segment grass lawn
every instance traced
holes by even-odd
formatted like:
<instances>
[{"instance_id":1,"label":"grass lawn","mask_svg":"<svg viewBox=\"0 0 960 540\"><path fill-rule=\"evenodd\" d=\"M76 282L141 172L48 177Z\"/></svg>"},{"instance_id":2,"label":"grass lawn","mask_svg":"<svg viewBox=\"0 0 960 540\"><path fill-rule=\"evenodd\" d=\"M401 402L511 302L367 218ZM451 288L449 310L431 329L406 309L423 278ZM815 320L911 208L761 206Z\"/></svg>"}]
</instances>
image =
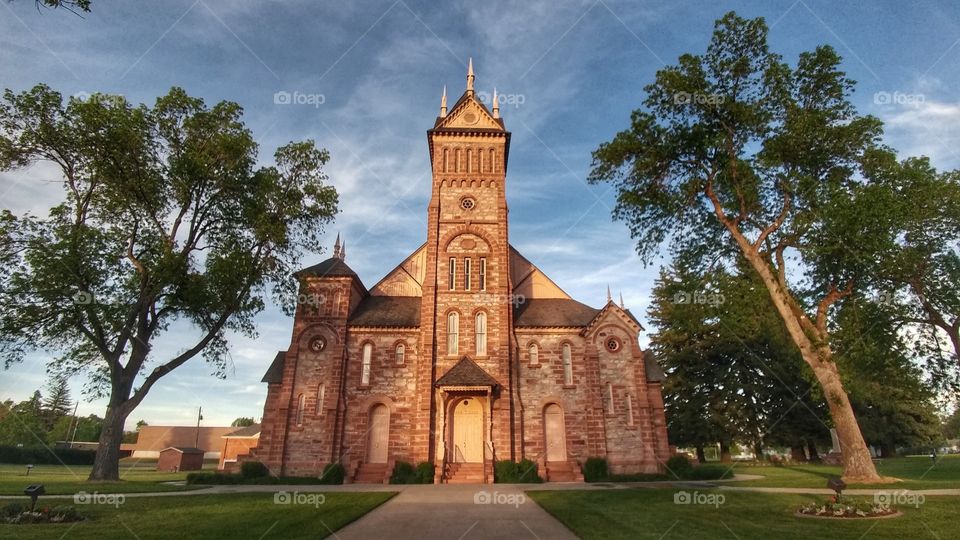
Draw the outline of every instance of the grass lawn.
<instances>
[{"instance_id":1,"label":"grass lawn","mask_svg":"<svg viewBox=\"0 0 960 540\"><path fill-rule=\"evenodd\" d=\"M0 525L0 538L37 539L43 538L94 539L146 539L191 538L235 540L241 538L324 538L388 500L395 494L388 492L354 493L326 493L323 504L275 504L273 492L225 495L128 498L117 508L107 505L76 505L89 520L65 524Z\"/></svg>"},{"instance_id":2,"label":"grass lawn","mask_svg":"<svg viewBox=\"0 0 960 540\"><path fill-rule=\"evenodd\" d=\"M85 480L90 472L91 466L36 465L27 477L25 465L13 464L0 464L0 495L22 495L25 487L30 484L43 483L48 494L71 494L80 491L95 491L117 493L178 491L198 489L198 486L179 486L164 484L160 482L185 480L187 472L173 473L155 471L156 461L148 462L128 458L120 461L121 482L89 483ZM204 470L215 470L216 463L205 463Z\"/></svg>"},{"instance_id":3,"label":"grass lawn","mask_svg":"<svg viewBox=\"0 0 960 540\"><path fill-rule=\"evenodd\" d=\"M706 538L771 539L830 538L846 539L871 538L957 538L960 503L956 497L928 497L920 507L899 507L905 514L899 518L855 521L832 521L795 517L792 513L803 503L820 499L815 496L754 493L705 490L698 492L702 495L723 495L724 501L720 506L674 504L674 496L680 490L640 488L604 491L531 491L526 494L582 538Z\"/></svg>"},{"instance_id":4,"label":"grass lawn","mask_svg":"<svg viewBox=\"0 0 960 540\"><path fill-rule=\"evenodd\" d=\"M880 475L901 478L902 482L872 486L858 484L849 487L854 488L874 487L892 489L921 489L960 488L960 455L941 456L935 464L929 457L907 457L878 460L877 467ZM735 483L736 486L825 488L827 478L841 475L841 468L837 466L819 465L777 466L755 466L734 464L734 473L764 475L763 479Z\"/></svg>"}]
</instances>

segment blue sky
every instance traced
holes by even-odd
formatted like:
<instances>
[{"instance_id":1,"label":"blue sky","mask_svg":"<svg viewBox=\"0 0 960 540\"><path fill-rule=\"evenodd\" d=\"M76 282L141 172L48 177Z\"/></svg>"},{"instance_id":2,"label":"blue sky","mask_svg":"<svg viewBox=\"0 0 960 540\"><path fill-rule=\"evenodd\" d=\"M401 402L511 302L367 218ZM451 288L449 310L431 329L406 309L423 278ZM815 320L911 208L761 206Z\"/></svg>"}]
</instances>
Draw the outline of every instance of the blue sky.
<instances>
[{"instance_id":1,"label":"blue sky","mask_svg":"<svg viewBox=\"0 0 960 540\"><path fill-rule=\"evenodd\" d=\"M697 1L443 2L404 0L340 2L297 0L93 1L93 12L82 19L63 11L37 11L32 0L0 0L0 86L19 92L43 81L66 95L95 92L120 93L133 102L150 102L176 84L209 103L230 99L245 107L245 120L261 144L261 160L268 164L275 148L291 140L314 139L333 155L326 172L340 193L342 213L326 232L328 250L339 231L348 243L347 261L369 287L423 242L430 183L425 131L433 125L444 84L454 102L464 88L467 57L474 57L477 90L506 95L500 111L513 135L507 181L511 242L575 298L593 306L603 304L608 284L638 316L645 313L658 264L643 267L623 224L610 221L613 196L608 187L586 185L591 150L623 128L657 69L687 52L700 54L708 43L714 21L731 8L746 17L765 16L773 49L792 62L800 52L827 42L841 53L847 73L859 83L854 100L861 111L877 115L887 123L887 142L905 155L929 155L940 168L958 168L957 140L960 135L960 4L948 0L849 2L802 0L742 2ZM129 425L141 418L152 424L191 424L202 405L206 425L224 424L238 416L260 417L267 388L259 380L276 351L288 347L292 322L273 305L258 317L259 338L232 340L232 367L226 380L215 379L199 357L162 380L130 418ZM43 213L63 196L55 169L40 164L28 170L0 173L0 205L16 213ZM0 375L0 398L23 399L43 384L48 354L40 352ZM157 341L154 350L160 359L175 354L183 344L183 333ZM304 95L302 104L275 104L276 92ZM103 414L104 401L84 402L80 412ZM70 381L76 398L84 381ZM327 257L306 257L305 265Z\"/></svg>"}]
</instances>

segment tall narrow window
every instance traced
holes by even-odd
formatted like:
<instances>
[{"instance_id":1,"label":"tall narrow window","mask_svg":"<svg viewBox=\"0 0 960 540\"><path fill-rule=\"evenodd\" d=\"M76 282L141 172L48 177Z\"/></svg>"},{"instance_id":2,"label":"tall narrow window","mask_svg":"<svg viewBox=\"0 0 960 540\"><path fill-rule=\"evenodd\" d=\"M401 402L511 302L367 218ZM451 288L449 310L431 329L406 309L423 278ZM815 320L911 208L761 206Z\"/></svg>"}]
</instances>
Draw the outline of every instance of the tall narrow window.
<instances>
[{"instance_id":1,"label":"tall narrow window","mask_svg":"<svg viewBox=\"0 0 960 540\"><path fill-rule=\"evenodd\" d=\"M395 353L395 364L399 365L403 365L405 361L405 345L401 343L396 346Z\"/></svg>"},{"instance_id":2,"label":"tall narrow window","mask_svg":"<svg viewBox=\"0 0 960 540\"><path fill-rule=\"evenodd\" d=\"M479 275L479 283L478 283L480 291L486 291L486 258L480 258Z\"/></svg>"},{"instance_id":3,"label":"tall narrow window","mask_svg":"<svg viewBox=\"0 0 960 540\"><path fill-rule=\"evenodd\" d=\"M372 344L368 343L363 345L362 354L361 385L369 385L372 359Z\"/></svg>"},{"instance_id":4,"label":"tall narrow window","mask_svg":"<svg viewBox=\"0 0 960 540\"><path fill-rule=\"evenodd\" d=\"M562 361L564 373L564 384L568 386L573 385L572 353L570 344L565 343L562 348Z\"/></svg>"},{"instance_id":5,"label":"tall narrow window","mask_svg":"<svg viewBox=\"0 0 960 540\"><path fill-rule=\"evenodd\" d=\"M461 162L461 150L456 148L455 153L455 170L456 172L460 172L462 171Z\"/></svg>"},{"instance_id":6,"label":"tall narrow window","mask_svg":"<svg viewBox=\"0 0 960 540\"><path fill-rule=\"evenodd\" d=\"M465 171L469 173L474 171L472 171L473 163L473 154L471 149L467 149L466 154L467 167L467 171Z\"/></svg>"},{"instance_id":7,"label":"tall narrow window","mask_svg":"<svg viewBox=\"0 0 960 540\"><path fill-rule=\"evenodd\" d=\"M468 257L464 259L464 288L467 292L471 290L472 264L472 259Z\"/></svg>"},{"instance_id":8,"label":"tall narrow window","mask_svg":"<svg viewBox=\"0 0 960 540\"><path fill-rule=\"evenodd\" d=\"M316 409L316 415L323 415L325 396L325 384L321 383L319 386L317 398Z\"/></svg>"},{"instance_id":9,"label":"tall narrow window","mask_svg":"<svg viewBox=\"0 0 960 540\"><path fill-rule=\"evenodd\" d=\"M494 149L490 149L489 153L490 161L490 171L491 173L496 172L495 167L495 151Z\"/></svg>"},{"instance_id":10,"label":"tall narrow window","mask_svg":"<svg viewBox=\"0 0 960 540\"><path fill-rule=\"evenodd\" d=\"M529 346L529 363L533 365L539 365L539 349L538 345L534 343Z\"/></svg>"},{"instance_id":11,"label":"tall narrow window","mask_svg":"<svg viewBox=\"0 0 960 540\"><path fill-rule=\"evenodd\" d=\"M443 148L442 159L442 172L448 172L448 161L449 157L448 155L449 153L447 148Z\"/></svg>"},{"instance_id":12,"label":"tall narrow window","mask_svg":"<svg viewBox=\"0 0 960 540\"><path fill-rule=\"evenodd\" d=\"M448 278L449 282L449 290L455 290L456 278L456 259L451 257L449 260L449 274Z\"/></svg>"},{"instance_id":13,"label":"tall narrow window","mask_svg":"<svg viewBox=\"0 0 960 540\"><path fill-rule=\"evenodd\" d=\"M481 312L476 315L475 330L476 352L477 356L486 356L487 352L487 316L485 312Z\"/></svg>"},{"instance_id":14,"label":"tall narrow window","mask_svg":"<svg viewBox=\"0 0 960 540\"><path fill-rule=\"evenodd\" d=\"M628 425L633 426L634 424L633 404L632 395L628 394L626 404L627 402Z\"/></svg>"},{"instance_id":15,"label":"tall narrow window","mask_svg":"<svg viewBox=\"0 0 960 540\"><path fill-rule=\"evenodd\" d=\"M606 388L608 407L608 414L614 414L614 396L613 391L612 384L608 382Z\"/></svg>"},{"instance_id":16,"label":"tall narrow window","mask_svg":"<svg viewBox=\"0 0 960 540\"><path fill-rule=\"evenodd\" d=\"M457 312L452 312L448 315L447 328L447 355L454 355L458 354L459 330L459 316Z\"/></svg>"},{"instance_id":17,"label":"tall narrow window","mask_svg":"<svg viewBox=\"0 0 960 540\"><path fill-rule=\"evenodd\" d=\"M296 413L296 426L302 426L304 421L305 405L305 397L303 393L298 396L298 401Z\"/></svg>"}]
</instances>

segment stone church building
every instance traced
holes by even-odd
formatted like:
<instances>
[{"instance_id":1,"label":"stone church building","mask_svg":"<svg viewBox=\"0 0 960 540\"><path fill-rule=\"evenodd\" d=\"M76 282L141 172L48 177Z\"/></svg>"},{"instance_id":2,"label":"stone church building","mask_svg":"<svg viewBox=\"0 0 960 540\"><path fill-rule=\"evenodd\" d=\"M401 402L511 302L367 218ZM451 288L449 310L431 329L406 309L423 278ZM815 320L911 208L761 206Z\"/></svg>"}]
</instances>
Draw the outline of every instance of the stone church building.
<instances>
[{"instance_id":1,"label":"stone church building","mask_svg":"<svg viewBox=\"0 0 960 540\"><path fill-rule=\"evenodd\" d=\"M265 463L277 475L319 476L329 462L343 462L349 482L387 482L396 461L435 463L435 482L493 482L493 461L533 459L547 481L582 480L581 466L588 457L606 457L613 472L657 472L669 453L661 392L662 370L637 343L642 327L630 312L607 296L607 304L597 310L573 299L509 243L505 185L511 135L500 115L495 91L491 110L477 98L471 61L465 94L448 110L445 90L438 118L426 134L432 171L432 192L427 212L426 242L369 288L345 262L345 248L338 240L332 258L298 272L302 297L319 301L298 303L289 350L279 352L262 379L268 386L259 442L251 457Z\"/></svg>"}]
</instances>

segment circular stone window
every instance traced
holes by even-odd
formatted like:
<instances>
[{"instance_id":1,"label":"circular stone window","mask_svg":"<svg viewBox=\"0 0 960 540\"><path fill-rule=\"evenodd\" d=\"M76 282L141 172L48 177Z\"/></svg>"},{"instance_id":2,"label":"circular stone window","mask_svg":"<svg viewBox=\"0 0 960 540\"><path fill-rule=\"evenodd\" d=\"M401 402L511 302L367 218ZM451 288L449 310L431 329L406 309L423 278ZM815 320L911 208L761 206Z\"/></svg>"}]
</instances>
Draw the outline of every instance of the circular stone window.
<instances>
[{"instance_id":1,"label":"circular stone window","mask_svg":"<svg viewBox=\"0 0 960 540\"><path fill-rule=\"evenodd\" d=\"M460 201L460 205L462 209L467 210L473 210L476 205L476 200L471 197L465 197Z\"/></svg>"},{"instance_id":2,"label":"circular stone window","mask_svg":"<svg viewBox=\"0 0 960 540\"><path fill-rule=\"evenodd\" d=\"M621 348L621 344L619 340L614 337L609 337L606 342L605 345L608 351L612 352L616 352Z\"/></svg>"},{"instance_id":3,"label":"circular stone window","mask_svg":"<svg viewBox=\"0 0 960 540\"><path fill-rule=\"evenodd\" d=\"M475 113L471 112L467 112L462 117L465 123L469 124L473 124L477 122L479 119L477 115Z\"/></svg>"},{"instance_id":4,"label":"circular stone window","mask_svg":"<svg viewBox=\"0 0 960 540\"><path fill-rule=\"evenodd\" d=\"M311 351L316 352L322 352L326 347L326 341L323 337L319 337L319 336L312 339L309 343L309 347Z\"/></svg>"}]
</instances>

